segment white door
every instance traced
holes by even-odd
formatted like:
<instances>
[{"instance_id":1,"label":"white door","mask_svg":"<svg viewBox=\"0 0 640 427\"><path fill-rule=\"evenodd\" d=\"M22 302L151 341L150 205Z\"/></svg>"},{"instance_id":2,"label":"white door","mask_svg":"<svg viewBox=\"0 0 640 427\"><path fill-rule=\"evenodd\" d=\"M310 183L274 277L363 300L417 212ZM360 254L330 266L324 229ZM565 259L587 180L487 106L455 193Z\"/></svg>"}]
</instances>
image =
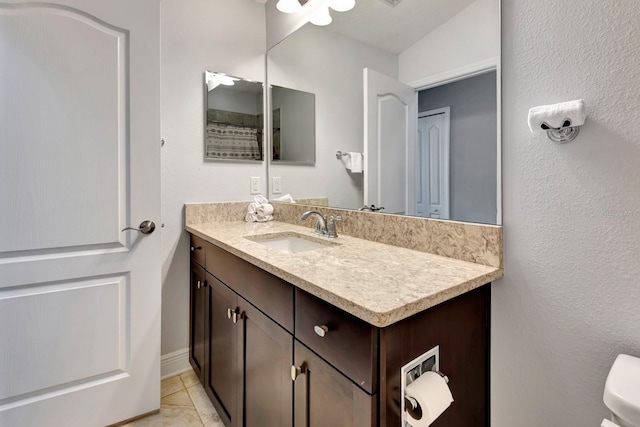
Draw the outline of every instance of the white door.
<instances>
[{"instance_id":1,"label":"white door","mask_svg":"<svg viewBox=\"0 0 640 427\"><path fill-rule=\"evenodd\" d=\"M383 212L415 214L415 152L417 108L417 96L415 89L387 76L365 67L364 72L364 188L364 203L368 205L372 204L385 208Z\"/></svg>"},{"instance_id":2,"label":"white door","mask_svg":"<svg viewBox=\"0 0 640 427\"><path fill-rule=\"evenodd\" d=\"M419 216L444 219L449 219L449 181L450 107L420 113L418 121L418 162L416 182L417 212Z\"/></svg>"},{"instance_id":3,"label":"white door","mask_svg":"<svg viewBox=\"0 0 640 427\"><path fill-rule=\"evenodd\" d=\"M159 0L54 0L56 4L0 0L0 426L105 426L160 407L160 233L120 232L127 226L137 226L144 220L160 221L159 24Z\"/></svg>"}]
</instances>

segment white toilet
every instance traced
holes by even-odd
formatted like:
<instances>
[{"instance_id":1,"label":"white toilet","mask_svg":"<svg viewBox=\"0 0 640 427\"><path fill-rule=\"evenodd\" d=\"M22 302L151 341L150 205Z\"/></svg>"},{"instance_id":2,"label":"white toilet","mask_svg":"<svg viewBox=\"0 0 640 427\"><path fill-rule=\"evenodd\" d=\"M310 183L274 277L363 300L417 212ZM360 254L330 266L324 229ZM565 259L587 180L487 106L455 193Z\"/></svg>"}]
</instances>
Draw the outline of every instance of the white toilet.
<instances>
[{"instance_id":1,"label":"white toilet","mask_svg":"<svg viewBox=\"0 0 640 427\"><path fill-rule=\"evenodd\" d=\"M608 375L605 386L603 399L605 404L610 410L612 414L611 421L603 420L602 427L640 427L640 358L622 354L618 355Z\"/></svg>"}]
</instances>

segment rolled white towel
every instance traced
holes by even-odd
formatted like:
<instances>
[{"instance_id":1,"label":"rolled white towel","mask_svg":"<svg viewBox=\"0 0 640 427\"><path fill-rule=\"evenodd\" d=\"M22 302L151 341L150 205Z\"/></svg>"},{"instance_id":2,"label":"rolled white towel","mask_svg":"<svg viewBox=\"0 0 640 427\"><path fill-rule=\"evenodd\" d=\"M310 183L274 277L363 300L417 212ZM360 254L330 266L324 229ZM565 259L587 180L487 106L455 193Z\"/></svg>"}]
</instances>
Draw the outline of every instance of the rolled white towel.
<instances>
[{"instance_id":1,"label":"rolled white towel","mask_svg":"<svg viewBox=\"0 0 640 427\"><path fill-rule=\"evenodd\" d=\"M257 209L260 205L260 203L255 202L251 202L248 207L248 213L253 214L257 213Z\"/></svg>"},{"instance_id":2,"label":"rolled white towel","mask_svg":"<svg viewBox=\"0 0 640 427\"><path fill-rule=\"evenodd\" d=\"M247 213L245 217L245 221L248 222L257 222L257 214L253 213Z\"/></svg>"},{"instance_id":3,"label":"rolled white towel","mask_svg":"<svg viewBox=\"0 0 640 427\"><path fill-rule=\"evenodd\" d=\"M290 194L286 194L282 196L273 200L282 202L295 203L296 203L295 201Z\"/></svg>"},{"instance_id":4,"label":"rolled white towel","mask_svg":"<svg viewBox=\"0 0 640 427\"><path fill-rule=\"evenodd\" d=\"M264 204L262 204L258 205L256 209L256 213L263 216L272 215L274 209L272 205L268 203Z\"/></svg>"},{"instance_id":5,"label":"rolled white towel","mask_svg":"<svg viewBox=\"0 0 640 427\"><path fill-rule=\"evenodd\" d=\"M272 215L264 215L256 214L256 222L265 222L274 220Z\"/></svg>"},{"instance_id":6,"label":"rolled white towel","mask_svg":"<svg viewBox=\"0 0 640 427\"><path fill-rule=\"evenodd\" d=\"M569 126L580 126L584 124L586 119L586 107L583 100L576 100L557 104L534 107L529 110L528 119L528 124L532 133L537 134L545 132L551 129L557 129Z\"/></svg>"}]
</instances>

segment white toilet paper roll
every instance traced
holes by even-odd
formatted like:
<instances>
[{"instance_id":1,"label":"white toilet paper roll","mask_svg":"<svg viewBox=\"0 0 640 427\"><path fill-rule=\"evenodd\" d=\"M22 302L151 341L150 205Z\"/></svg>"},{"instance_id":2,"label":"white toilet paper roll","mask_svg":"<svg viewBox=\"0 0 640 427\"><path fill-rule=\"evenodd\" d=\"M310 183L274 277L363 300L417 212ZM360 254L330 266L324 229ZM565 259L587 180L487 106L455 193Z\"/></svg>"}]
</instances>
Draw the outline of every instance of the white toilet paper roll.
<instances>
[{"instance_id":1,"label":"white toilet paper roll","mask_svg":"<svg viewBox=\"0 0 640 427\"><path fill-rule=\"evenodd\" d=\"M420 411L414 412L407 411L407 422L413 427L427 427L449 407L453 401L451 392L444 378L435 372L426 372L413 382L406 387L405 395L414 399L417 401L421 409L421 416L418 415Z\"/></svg>"}]
</instances>

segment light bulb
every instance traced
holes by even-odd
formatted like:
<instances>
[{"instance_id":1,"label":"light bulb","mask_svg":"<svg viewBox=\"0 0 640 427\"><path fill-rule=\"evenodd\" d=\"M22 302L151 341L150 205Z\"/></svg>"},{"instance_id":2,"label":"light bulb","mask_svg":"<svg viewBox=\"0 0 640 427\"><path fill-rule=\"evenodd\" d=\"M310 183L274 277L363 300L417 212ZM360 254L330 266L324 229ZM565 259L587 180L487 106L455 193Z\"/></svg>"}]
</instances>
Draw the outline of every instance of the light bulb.
<instances>
[{"instance_id":1,"label":"light bulb","mask_svg":"<svg viewBox=\"0 0 640 427\"><path fill-rule=\"evenodd\" d=\"M302 7L298 0L279 0L276 6L278 10L284 13L296 13L300 11Z\"/></svg>"},{"instance_id":2,"label":"light bulb","mask_svg":"<svg viewBox=\"0 0 640 427\"><path fill-rule=\"evenodd\" d=\"M315 14L310 21L313 24L319 26L324 26L328 25L332 22L332 18L329 12L329 6L323 6Z\"/></svg>"},{"instance_id":3,"label":"light bulb","mask_svg":"<svg viewBox=\"0 0 640 427\"><path fill-rule=\"evenodd\" d=\"M351 10L355 5L355 0L330 0L329 4L331 8L332 9L339 12L345 12Z\"/></svg>"}]
</instances>

